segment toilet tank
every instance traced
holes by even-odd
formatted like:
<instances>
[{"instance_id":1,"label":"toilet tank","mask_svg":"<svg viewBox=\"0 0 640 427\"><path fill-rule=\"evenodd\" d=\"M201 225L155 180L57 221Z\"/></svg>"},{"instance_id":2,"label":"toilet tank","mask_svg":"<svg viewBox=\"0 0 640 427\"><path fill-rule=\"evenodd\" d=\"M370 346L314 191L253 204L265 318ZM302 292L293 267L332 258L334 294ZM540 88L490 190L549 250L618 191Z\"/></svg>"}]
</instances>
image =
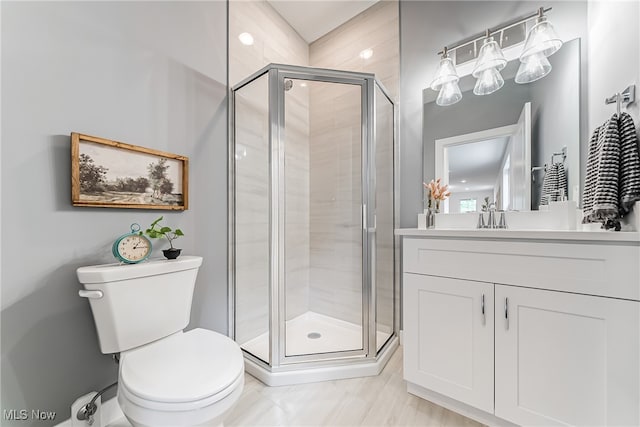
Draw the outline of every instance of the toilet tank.
<instances>
[{"instance_id":1,"label":"toilet tank","mask_svg":"<svg viewBox=\"0 0 640 427\"><path fill-rule=\"evenodd\" d=\"M88 297L92 311L102 352L106 354L124 351L149 343L184 329L189 323L194 286L198 270L203 258L195 256L183 256L175 260L154 260L137 264L112 264L83 267L77 269L77 277L87 291L100 291L83 293Z\"/></svg>"}]
</instances>

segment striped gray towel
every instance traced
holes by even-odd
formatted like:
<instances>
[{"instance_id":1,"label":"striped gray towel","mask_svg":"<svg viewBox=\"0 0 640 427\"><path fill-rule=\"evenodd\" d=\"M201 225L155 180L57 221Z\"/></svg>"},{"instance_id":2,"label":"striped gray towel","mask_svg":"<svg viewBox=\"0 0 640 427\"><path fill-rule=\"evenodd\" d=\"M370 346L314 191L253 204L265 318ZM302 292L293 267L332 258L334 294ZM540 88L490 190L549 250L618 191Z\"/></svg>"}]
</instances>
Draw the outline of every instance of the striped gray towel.
<instances>
[{"instance_id":1,"label":"striped gray towel","mask_svg":"<svg viewBox=\"0 0 640 427\"><path fill-rule=\"evenodd\" d=\"M619 201L619 211L621 218L631 211L636 201L640 201L640 149L633 120L631 116L626 113L622 113L619 122L619 132L621 140L621 157L620 178Z\"/></svg>"},{"instance_id":2,"label":"striped gray towel","mask_svg":"<svg viewBox=\"0 0 640 427\"><path fill-rule=\"evenodd\" d=\"M586 179L583 200L584 223L595 222L602 222L604 228L614 227L619 230L619 219L630 211L635 201L640 200L640 155L633 120L627 113L622 113L619 118L617 114L595 130L589 144Z\"/></svg>"},{"instance_id":3,"label":"striped gray towel","mask_svg":"<svg viewBox=\"0 0 640 427\"><path fill-rule=\"evenodd\" d=\"M563 191L565 198L568 194L568 182L564 164L557 162L547 168L544 175L542 192L540 205L547 205L551 202L560 201L562 193Z\"/></svg>"}]
</instances>

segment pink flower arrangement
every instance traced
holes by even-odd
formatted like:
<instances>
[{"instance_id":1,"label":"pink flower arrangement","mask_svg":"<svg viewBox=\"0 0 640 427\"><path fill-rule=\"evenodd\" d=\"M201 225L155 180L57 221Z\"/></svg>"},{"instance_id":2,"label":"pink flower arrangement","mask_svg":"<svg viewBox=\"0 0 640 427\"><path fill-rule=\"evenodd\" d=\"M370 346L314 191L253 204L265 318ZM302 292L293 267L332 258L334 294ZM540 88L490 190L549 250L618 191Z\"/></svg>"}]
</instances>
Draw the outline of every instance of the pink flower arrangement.
<instances>
[{"instance_id":1,"label":"pink flower arrangement","mask_svg":"<svg viewBox=\"0 0 640 427\"><path fill-rule=\"evenodd\" d=\"M433 178L429 184L422 183L422 185L428 193L427 197L429 202L429 207L431 207L431 200L436 200L436 209L440 208L440 201L444 200L451 195L451 191L446 190L450 187L447 185L440 185L440 177L434 181Z\"/></svg>"},{"instance_id":2,"label":"pink flower arrangement","mask_svg":"<svg viewBox=\"0 0 640 427\"><path fill-rule=\"evenodd\" d=\"M440 201L444 200L450 196L451 192L447 190L449 185L440 185L441 177L436 180L432 180L427 184L423 182L424 189L429 191L430 198L431 198L439 202Z\"/></svg>"}]
</instances>

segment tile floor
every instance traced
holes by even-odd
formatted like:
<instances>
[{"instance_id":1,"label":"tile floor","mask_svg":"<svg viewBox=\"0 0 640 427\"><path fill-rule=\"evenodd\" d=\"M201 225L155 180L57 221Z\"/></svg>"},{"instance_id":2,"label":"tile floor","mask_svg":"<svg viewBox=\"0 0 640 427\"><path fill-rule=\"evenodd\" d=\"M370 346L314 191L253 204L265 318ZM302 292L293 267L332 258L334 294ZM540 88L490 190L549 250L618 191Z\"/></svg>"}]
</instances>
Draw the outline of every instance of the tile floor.
<instances>
[{"instance_id":1,"label":"tile floor","mask_svg":"<svg viewBox=\"0 0 640 427\"><path fill-rule=\"evenodd\" d=\"M280 387L269 387L247 374L245 378L245 387L239 402L227 416L225 422L225 427L240 426L246 427L261 426L373 426L470 427L481 427L483 425L406 392L406 384L402 378L402 346L394 354L381 374L377 376ZM121 418L107 427L131 427L125 418Z\"/></svg>"},{"instance_id":2,"label":"tile floor","mask_svg":"<svg viewBox=\"0 0 640 427\"><path fill-rule=\"evenodd\" d=\"M290 386L268 387L249 375L245 376L245 387L242 397L234 409L226 416L225 427L235 426L424 426L479 427L483 425L407 393L406 384L402 377L402 346L394 354L381 374L377 376Z\"/></svg>"}]
</instances>

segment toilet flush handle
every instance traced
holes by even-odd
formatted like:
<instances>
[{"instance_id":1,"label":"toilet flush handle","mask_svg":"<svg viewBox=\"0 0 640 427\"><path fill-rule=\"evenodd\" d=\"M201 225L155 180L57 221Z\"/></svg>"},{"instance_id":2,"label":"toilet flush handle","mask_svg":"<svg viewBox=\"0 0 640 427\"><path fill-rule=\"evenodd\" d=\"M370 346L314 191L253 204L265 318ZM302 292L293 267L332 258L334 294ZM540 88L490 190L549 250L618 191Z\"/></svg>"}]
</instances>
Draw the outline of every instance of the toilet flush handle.
<instances>
[{"instance_id":1,"label":"toilet flush handle","mask_svg":"<svg viewBox=\"0 0 640 427\"><path fill-rule=\"evenodd\" d=\"M103 297L103 292L99 290L79 290L78 293L80 297L94 299L99 299Z\"/></svg>"}]
</instances>

